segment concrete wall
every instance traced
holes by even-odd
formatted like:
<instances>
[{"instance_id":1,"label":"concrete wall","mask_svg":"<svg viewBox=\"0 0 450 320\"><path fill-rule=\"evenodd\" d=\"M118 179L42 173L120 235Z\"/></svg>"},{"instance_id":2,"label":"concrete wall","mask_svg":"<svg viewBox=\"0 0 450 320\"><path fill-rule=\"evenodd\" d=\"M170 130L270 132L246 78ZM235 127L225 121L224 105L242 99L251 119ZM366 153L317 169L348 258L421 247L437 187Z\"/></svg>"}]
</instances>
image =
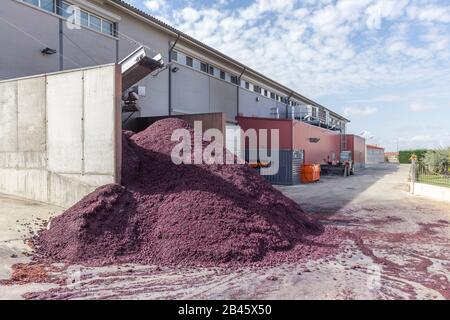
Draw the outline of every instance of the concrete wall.
<instances>
[{"instance_id":1,"label":"concrete wall","mask_svg":"<svg viewBox=\"0 0 450 320\"><path fill-rule=\"evenodd\" d=\"M411 181L410 186L411 193L418 196L422 196L427 198L439 201L448 202L450 203L450 188L443 187L425 184L412 182Z\"/></svg>"},{"instance_id":2,"label":"concrete wall","mask_svg":"<svg viewBox=\"0 0 450 320\"><path fill-rule=\"evenodd\" d=\"M120 182L121 148L120 98L121 80L119 70L114 64L97 67L0 82L0 192L66 207L70 206L97 187L109 183Z\"/></svg>"}]
</instances>

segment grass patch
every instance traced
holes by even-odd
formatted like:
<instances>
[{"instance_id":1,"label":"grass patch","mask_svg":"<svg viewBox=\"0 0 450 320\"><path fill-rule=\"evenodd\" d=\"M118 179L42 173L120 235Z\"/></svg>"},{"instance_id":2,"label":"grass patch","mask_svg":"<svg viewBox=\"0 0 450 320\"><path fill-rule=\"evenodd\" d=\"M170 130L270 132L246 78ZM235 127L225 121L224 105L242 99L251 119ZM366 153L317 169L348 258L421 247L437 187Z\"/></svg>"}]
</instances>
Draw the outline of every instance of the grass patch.
<instances>
[{"instance_id":1,"label":"grass patch","mask_svg":"<svg viewBox=\"0 0 450 320\"><path fill-rule=\"evenodd\" d=\"M436 185L450 188L450 176L434 175L420 175L417 180L417 182L428 184Z\"/></svg>"}]
</instances>

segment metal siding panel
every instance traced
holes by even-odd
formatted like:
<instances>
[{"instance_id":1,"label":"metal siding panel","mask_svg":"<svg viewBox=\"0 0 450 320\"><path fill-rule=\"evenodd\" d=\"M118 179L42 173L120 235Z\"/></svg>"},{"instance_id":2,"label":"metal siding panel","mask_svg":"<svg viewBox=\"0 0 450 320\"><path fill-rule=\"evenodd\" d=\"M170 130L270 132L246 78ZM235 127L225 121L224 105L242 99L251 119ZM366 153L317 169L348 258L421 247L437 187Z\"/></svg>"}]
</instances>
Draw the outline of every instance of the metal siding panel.
<instances>
[{"instance_id":1,"label":"metal siding panel","mask_svg":"<svg viewBox=\"0 0 450 320\"><path fill-rule=\"evenodd\" d=\"M216 79L210 77L210 112L221 112L225 113L228 121L234 121L237 115L237 91L236 87L232 84Z\"/></svg>"},{"instance_id":2,"label":"metal siding panel","mask_svg":"<svg viewBox=\"0 0 450 320\"><path fill-rule=\"evenodd\" d=\"M300 183L300 167L303 162L303 150L279 150L279 170L277 174L273 175L268 175L264 176L266 180L275 185L294 185ZM245 149L245 158L248 159L249 151ZM294 156L294 153L300 153L296 156Z\"/></svg>"},{"instance_id":3,"label":"metal siding panel","mask_svg":"<svg viewBox=\"0 0 450 320\"><path fill-rule=\"evenodd\" d=\"M210 99L209 80L209 76L192 70L187 67L176 65L180 70L172 75L172 105L174 114L180 113L187 114L210 113Z\"/></svg>"},{"instance_id":4,"label":"metal siding panel","mask_svg":"<svg viewBox=\"0 0 450 320\"><path fill-rule=\"evenodd\" d=\"M10 23L0 22L1 63L0 64L0 76L6 78L15 78L58 71L59 67L59 55L45 55L41 54L41 50L47 47L54 49L59 49L59 19L56 17L19 2L10 0L8 1L1 1L1 17ZM20 31L13 26L19 27L22 31Z\"/></svg>"}]
</instances>

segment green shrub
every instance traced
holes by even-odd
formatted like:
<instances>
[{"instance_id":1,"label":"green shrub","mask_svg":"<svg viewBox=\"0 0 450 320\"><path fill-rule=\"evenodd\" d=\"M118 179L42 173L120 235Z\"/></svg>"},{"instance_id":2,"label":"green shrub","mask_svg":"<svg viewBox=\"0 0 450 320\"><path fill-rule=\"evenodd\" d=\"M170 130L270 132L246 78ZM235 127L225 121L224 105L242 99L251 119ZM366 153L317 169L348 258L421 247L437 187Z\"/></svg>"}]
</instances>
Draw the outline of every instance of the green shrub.
<instances>
[{"instance_id":1,"label":"green shrub","mask_svg":"<svg viewBox=\"0 0 450 320\"><path fill-rule=\"evenodd\" d=\"M437 150L431 150L426 153L422 161L428 171L435 174L448 174L449 170L450 162L450 149L441 149Z\"/></svg>"},{"instance_id":2,"label":"green shrub","mask_svg":"<svg viewBox=\"0 0 450 320\"><path fill-rule=\"evenodd\" d=\"M427 151L428 150L421 149L417 149L419 150L410 150L400 151L399 154L399 162L402 164L407 164L411 163L411 157L414 153L416 155L419 161L422 159Z\"/></svg>"}]
</instances>

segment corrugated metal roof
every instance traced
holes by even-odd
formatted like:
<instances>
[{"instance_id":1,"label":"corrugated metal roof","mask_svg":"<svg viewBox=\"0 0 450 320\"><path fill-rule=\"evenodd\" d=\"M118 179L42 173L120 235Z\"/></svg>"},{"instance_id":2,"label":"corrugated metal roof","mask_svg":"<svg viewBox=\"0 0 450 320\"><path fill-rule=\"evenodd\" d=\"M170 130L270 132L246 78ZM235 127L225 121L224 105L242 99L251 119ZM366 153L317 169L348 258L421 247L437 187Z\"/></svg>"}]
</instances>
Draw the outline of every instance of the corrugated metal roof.
<instances>
[{"instance_id":1,"label":"corrugated metal roof","mask_svg":"<svg viewBox=\"0 0 450 320\"><path fill-rule=\"evenodd\" d=\"M280 88L288 94L291 94L303 102L328 110L332 115L348 122L351 122L349 120L326 107L308 98L285 86L277 82L230 57L215 49L164 22L132 5L122 0L107 0L107 1L115 4L125 9L129 10L158 25L167 31L173 33L190 42L206 50L211 52L225 60L243 69L246 69L246 72L250 72L268 82L272 83Z\"/></svg>"}]
</instances>

